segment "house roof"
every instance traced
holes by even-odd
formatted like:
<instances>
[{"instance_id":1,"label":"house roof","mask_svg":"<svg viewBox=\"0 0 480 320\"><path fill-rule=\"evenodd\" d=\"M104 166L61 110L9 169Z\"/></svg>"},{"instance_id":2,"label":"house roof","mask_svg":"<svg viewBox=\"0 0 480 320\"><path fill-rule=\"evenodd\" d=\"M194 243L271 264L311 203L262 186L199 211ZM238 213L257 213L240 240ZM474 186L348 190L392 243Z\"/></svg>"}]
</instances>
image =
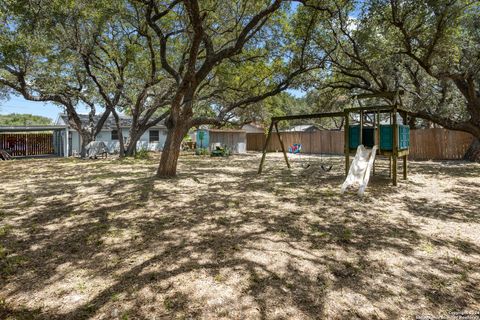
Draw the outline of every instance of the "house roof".
<instances>
[{"instance_id":1,"label":"house roof","mask_svg":"<svg viewBox=\"0 0 480 320\"><path fill-rule=\"evenodd\" d=\"M67 126L61 125L46 125L42 126L0 126L0 132L33 132L46 131L65 130Z\"/></svg>"},{"instance_id":2,"label":"house roof","mask_svg":"<svg viewBox=\"0 0 480 320\"><path fill-rule=\"evenodd\" d=\"M222 132L227 133L246 133L246 131L245 130L233 129L208 129L209 132L218 133Z\"/></svg>"},{"instance_id":3,"label":"house roof","mask_svg":"<svg viewBox=\"0 0 480 320\"><path fill-rule=\"evenodd\" d=\"M243 126L243 127L245 126L249 126L254 127L260 129L262 129L263 131L264 127L260 124L258 124L254 122L250 122L252 123L248 123Z\"/></svg>"},{"instance_id":4,"label":"house roof","mask_svg":"<svg viewBox=\"0 0 480 320\"><path fill-rule=\"evenodd\" d=\"M320 130L320 128L318 126L314 125L297 125L289 128L284 131L293 131L291 132L300 131L298 132L313 130Z\"/></svg>"},{"instance_id":5,"label":"house roof","mask_svg":"<svg viewBox=\"0 0 480 320\"><path fill-rule=\"evenodd\" d=\"M114 116L110 115L105 122L103 126L102 130L115 130L117 129ZM123 128L130 128L132 123L132 118L127 116L119 115L120 121L120 126ZM60 114L56 124L64 124L68 125L68 118L67 114ZM87 126L89 125L89 114L78 114L79 117L82 123L82 125ZM150 128L165 128L163 121L158 124ZM99 115L95 115L94 118L95 123L97 123L101 116Z\"/></svg>"},{"instance_id":6,"label":"house roof","mask_svg":"<svg viewBox=\"0 0 480 320\"><path fill-rule=\"evenodd\" d=\"M206 131L214 133L246 133L246 131L245 130L237 129L205 129L201 128L195 131Z\"/></svg>"}]
</instances>

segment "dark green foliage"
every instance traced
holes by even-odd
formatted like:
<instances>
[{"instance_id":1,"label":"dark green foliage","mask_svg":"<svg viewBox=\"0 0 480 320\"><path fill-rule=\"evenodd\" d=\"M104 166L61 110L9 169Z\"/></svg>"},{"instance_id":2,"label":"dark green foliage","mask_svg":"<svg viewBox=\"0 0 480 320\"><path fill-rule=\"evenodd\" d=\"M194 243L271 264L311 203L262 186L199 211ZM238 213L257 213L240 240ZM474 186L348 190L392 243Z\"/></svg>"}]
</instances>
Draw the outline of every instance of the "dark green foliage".
<instances>
[{"instance_id":1,"label":"dark green foliage","mask_svg":"<svg viewBox=\"0 0 480 320\"><path fill-rule=\"evenodd\" d=\"M144 149L140 149L142 150L137 151L135 155L135 159L140 160L145 160L150 159L150 156L148 150Z\"/></svg>"}]
</instances>

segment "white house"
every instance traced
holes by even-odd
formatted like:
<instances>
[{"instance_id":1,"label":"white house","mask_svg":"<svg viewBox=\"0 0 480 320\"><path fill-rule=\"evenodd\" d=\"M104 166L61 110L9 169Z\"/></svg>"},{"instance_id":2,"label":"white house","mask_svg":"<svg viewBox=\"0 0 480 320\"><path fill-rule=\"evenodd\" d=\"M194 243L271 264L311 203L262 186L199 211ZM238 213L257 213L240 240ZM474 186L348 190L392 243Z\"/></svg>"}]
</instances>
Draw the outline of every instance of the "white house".
<instances>
[{"instance_id":1,"label":"white house","mask_svg":"<svg viewBox=\"0 0 480 320\"><path fill-rule=\"evenodd\" d=\"M309 124L305 125L297 125L281 131L290 132L311 132L320 131L321 129L321 128L315 125Z\"/></svg>"},{"instance_id":2,"label":"white house","mask_svg":"<svg viewBox=\"0 0 480 320\"><path fill-rule=\"evenodd\" d=\"M166 139L167 130L163 122L147 130L141 137L137 143L137 150L145 149L151 151L158 151L162 150ZM111 114L105 122L101 131L96 137L96 141L102 141L106 143L111 154L119 151L118 131L115 122L114 118ZM68 130L68 155L72 155L81 151L81 137L75 129L71 128L68 122L68 118L66 114L60 114L57 119L55 124L58 126L65 126ZM122 130L122 134L125 142L129 135L129 130L132 120L130 117L120 116L120 121ZM84 114L78 114L84 126L89 126L89 116ZM99 116L95 116L95 121L98 121ZM66 134L62 131L62 135Z\"/></svg>"}]
</instances>

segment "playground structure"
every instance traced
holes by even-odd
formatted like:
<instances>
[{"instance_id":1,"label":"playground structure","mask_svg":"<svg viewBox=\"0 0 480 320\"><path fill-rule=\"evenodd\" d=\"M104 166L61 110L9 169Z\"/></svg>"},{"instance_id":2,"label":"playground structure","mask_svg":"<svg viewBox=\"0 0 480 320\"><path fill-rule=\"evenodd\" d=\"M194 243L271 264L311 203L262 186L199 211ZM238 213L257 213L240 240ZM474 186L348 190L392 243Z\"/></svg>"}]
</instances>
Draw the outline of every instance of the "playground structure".
<instances>
[{"instance_id":1,"label":"playground structure","mask_svg":"<svg viewBox=\"0 0 480 320\"><path fill-rule=\"evenodd\" d=\"M407 166L409 150L410 132L407 123L408 111L401 108L401 102L400 95L404 92L398 91L394 92L389 92L370 94L361 94L356 96L356 99L379 98L385 98L393 104L385 105L363 106L352 108L347 108L340 112L318 113L312 114L292 115L272 117L267 136L262 152L262 156L258 171L258 175L262 173L267 147L272 135L273 129L275 129L287 167L291 168L278 126L279 121L305 119L315 119L339 117L344 118L344 145L345 167L345 175L348 176L350 168L350 155L355 153L360 145L370 148L377 146L376 151L376 155L388 157L390 161L390 175L393 185L397 186L397 166L398 158L402 158L403 162L403 179L407 179ZM359 120L357 125L350 125L350 118ZM373 158L373 174L375 174L375 162ZM366 117L370 118L370 122L365 121ZM383 118L384 122L388 119L388 123L381 123ZM403 123L399 123L399 115L400 117Z\"/></svg>"}]
</instances>

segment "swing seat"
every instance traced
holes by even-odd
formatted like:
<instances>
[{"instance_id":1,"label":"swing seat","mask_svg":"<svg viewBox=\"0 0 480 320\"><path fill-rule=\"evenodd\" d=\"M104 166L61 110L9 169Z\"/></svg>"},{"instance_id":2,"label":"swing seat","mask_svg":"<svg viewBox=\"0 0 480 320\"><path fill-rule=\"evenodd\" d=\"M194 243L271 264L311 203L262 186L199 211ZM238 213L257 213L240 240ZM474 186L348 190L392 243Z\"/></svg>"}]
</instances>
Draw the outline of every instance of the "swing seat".
<instances>
[{"instance_id":1,"label":"swing seat","mask_svg":"<svg viewBox=\"0 0 480 320\"><path fill-rule=\"evenodd\" d=\"M323 165L322 163L321 168L324 172L328 172L332 169L333 165Z\"/></svg>"}]
</instances>

